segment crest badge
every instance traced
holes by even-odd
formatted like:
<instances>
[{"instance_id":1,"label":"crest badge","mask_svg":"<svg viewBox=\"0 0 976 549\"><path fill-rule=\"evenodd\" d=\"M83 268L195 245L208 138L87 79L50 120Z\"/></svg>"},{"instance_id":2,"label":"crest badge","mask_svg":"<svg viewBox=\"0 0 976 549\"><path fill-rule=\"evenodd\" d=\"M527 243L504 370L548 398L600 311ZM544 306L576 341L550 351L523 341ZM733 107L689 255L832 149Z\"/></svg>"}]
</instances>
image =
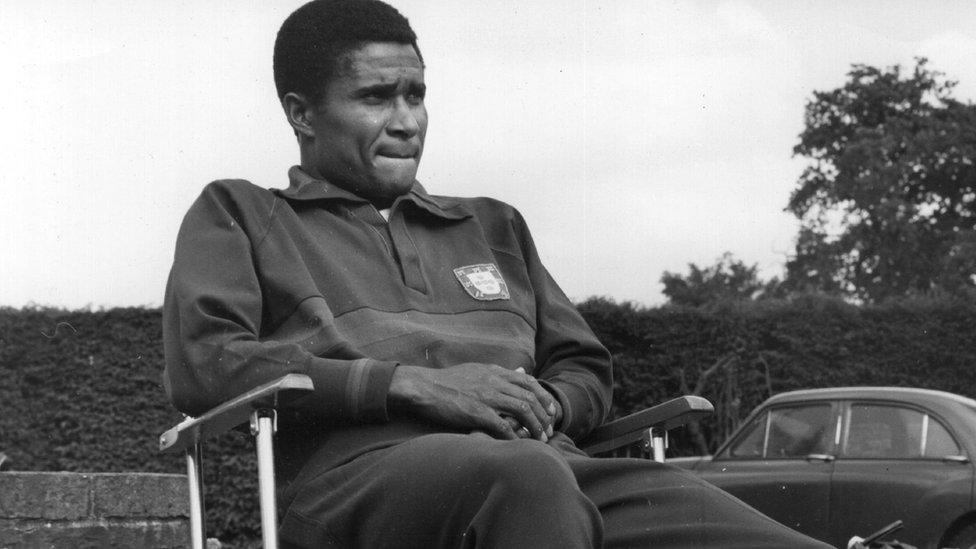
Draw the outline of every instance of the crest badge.
<instances>
[{"instance_id":1,"label":"crest badge","mask_svg":"<svg viewBox=\"0 0 976 549\"><path fill-rule=\"evenodd\" d=\"M456 277L470 296L478 300L488 301L495 300L510 299L509 290L497 267L492 263L466 266L453 269Z\"/></svg>"}]
</instances>

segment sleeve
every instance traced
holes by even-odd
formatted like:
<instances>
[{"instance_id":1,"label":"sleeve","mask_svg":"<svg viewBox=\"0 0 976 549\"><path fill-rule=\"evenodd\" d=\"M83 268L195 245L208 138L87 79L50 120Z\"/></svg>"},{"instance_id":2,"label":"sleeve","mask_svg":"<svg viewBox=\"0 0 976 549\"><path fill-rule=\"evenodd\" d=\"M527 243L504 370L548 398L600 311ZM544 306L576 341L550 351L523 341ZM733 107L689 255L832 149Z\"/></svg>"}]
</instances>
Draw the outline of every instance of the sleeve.
<instances>
[{"instance_id":1,"label":"sleeve","mask_svg":"<svg viewBox=\"0 0 976 549\"><path fill-rule=\"evenodd\" d=\"M574 439L582 437L606 420L612 401L612 366L609 352L598 340L575 307L542 264L529 231L522 217L516 212L512 223L520 242L536 301L536 376L545 387L557 397L563 410L563 417L558 429Z\"/></svg>"},{"instance_id":2,"label":"sleeve","mask_svg":"<svg viewBox=\"0 0 976 549\"><path fill-rule=\"evenodd\" d=\"M234 196L233 188L215 183L208 186L187 213L179 232L173 266L168 280L163 309L163 331L165 358L164 386L175 407L190 415L199 414L260 384L292 372L311 376L315 392L292 403L293 411L309 412L337 421L387 421L386 396L396 363L374 360L357 353L339 339L324 299L315 296L299 302L287 323L301 325L303 331L287 338L261 337L264 315L262 286L253 255L256 242L266 230L271 209L259 212ZM308 341L316 341L314 348L327 350L321 353L311 352Z\"/></svg>"}]
</instances>

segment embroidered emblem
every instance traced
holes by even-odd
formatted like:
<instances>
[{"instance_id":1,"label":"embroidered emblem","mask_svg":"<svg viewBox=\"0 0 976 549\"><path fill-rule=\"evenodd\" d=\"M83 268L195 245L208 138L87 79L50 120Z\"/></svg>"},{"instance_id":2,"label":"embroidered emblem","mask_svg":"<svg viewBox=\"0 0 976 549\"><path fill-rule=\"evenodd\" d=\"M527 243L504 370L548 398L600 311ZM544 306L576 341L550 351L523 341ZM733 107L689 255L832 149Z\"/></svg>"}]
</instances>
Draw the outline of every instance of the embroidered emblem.
<instances>
[{"instance_id":1,"label":"embroidered emblem","mask_svg":"<svg viewBox=\"0 0 976 549\"><path fill-rule=\"evenodd\" d=\"M510 299L509 291L506 283L495 265L490 263L466 266L453 269L456 277L470 296L478 300L488 301L495 300Z\"/></svg>"}]
</instances>

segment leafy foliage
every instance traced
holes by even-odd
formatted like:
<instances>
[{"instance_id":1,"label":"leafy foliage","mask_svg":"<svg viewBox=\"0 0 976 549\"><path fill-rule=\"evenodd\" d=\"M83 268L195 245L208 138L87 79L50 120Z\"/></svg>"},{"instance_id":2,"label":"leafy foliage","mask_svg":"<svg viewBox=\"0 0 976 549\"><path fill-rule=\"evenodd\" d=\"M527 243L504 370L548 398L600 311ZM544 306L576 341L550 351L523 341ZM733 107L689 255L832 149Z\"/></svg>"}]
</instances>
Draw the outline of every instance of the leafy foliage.
<instances>
[{"instance_id":1,"label":"leafy foliage","mask_svg":"<svg viewBox=\"0 0 976 549\"><path fill-rule=\"evenodd\" d=\"M740 260L736 260L731 253L725 252L712 267L701 268L693 263L688 264L689 272L687 276L666 271L662 275L661 281L664 286L663 293L672 305L695 307L726 301L763 298L777 296L780 292L780 281L775 278L769 281L764 281L759 278L757 265L747 266Z\"/></svg>"},{"instance_id":2,"label":"leafy foliage","mask_svg":"<svg viewBox=\"0 0 976 549\"><path fill-rule=\"evenodd\" d=\"M793 153L810 159L790 199L788 209L802 221L794 258L788 262L786 283L793 290L818 290L865 301L878 301L895 296L920 295L934 290L950 294L971 293L976 282L976 106L952 98L953 82L927 68L925 59L920 59L908 75L897 65L883 70L865 65L854 65L843 88L816 93L806 107L805 126Z\"/></svg>"}]
</instances>

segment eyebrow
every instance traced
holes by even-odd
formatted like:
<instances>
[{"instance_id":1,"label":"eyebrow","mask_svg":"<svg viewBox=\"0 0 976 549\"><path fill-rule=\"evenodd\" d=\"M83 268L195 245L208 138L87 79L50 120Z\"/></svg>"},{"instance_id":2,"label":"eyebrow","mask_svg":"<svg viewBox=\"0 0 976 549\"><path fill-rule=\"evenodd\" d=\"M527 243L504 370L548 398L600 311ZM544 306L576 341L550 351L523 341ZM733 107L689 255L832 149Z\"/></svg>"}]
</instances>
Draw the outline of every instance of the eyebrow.
<instances>
[{"instance_id":1,"label":"eyebrow","mask_svg":"<svg viewBox=\"0 0 976 549\"><path fill-rule=\"evenodd\" d=\"M355 91L355 95L359 97L364 97L368 95L374 95L387 96L394 95L399 86L399 82L390 82L388 83L382 83L364 86ZM409 82L407 85L407 91L414 93L426 93L426 83L414 82Z\"/></svg>"}]
</instances>

